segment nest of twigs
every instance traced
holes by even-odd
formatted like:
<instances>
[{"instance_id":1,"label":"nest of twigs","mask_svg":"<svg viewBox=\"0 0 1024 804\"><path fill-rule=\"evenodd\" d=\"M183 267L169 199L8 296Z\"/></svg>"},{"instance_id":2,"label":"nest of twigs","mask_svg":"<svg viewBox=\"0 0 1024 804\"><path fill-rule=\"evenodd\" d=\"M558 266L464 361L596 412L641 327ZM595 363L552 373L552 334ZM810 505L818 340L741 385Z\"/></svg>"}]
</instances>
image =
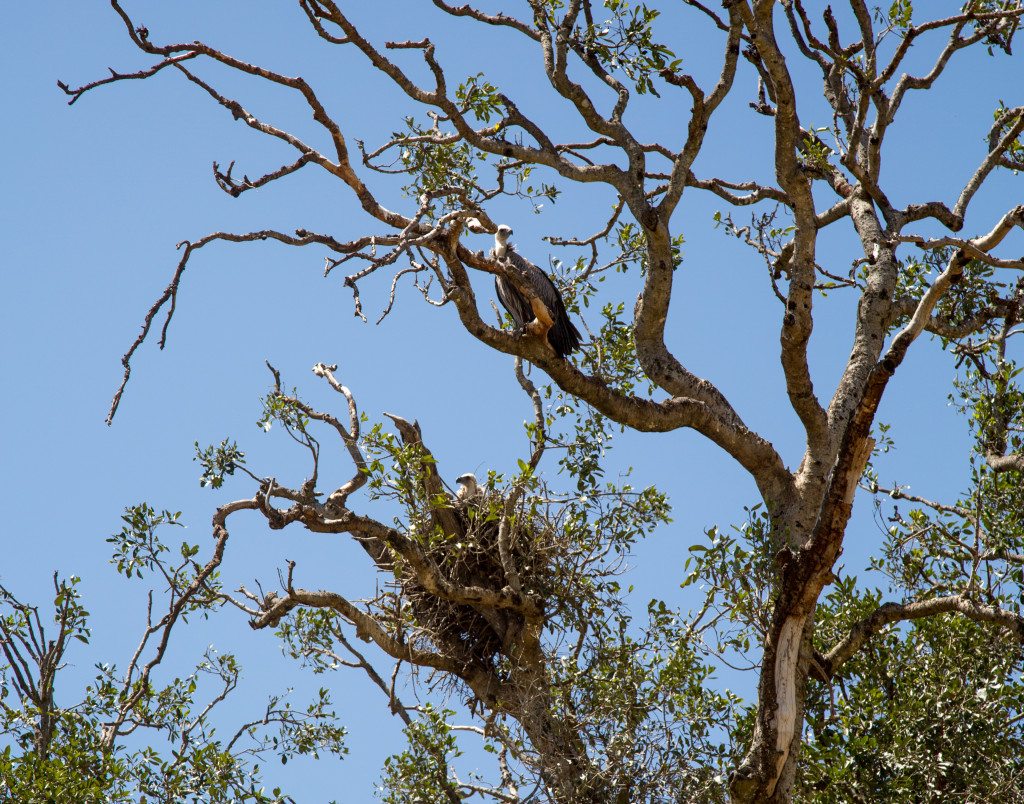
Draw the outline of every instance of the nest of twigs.
<instances>
[{"instance_id":1,"label":"nest of twigs","mask_svg":"<svg viewBox=\"0 0 1024 804\"><path fill-rule=\"evenodd\" d=\"M510 586L509 574L502 562L499 540L501 498L481 494L468 500L454 501L454 513L461 532L446 533L436 524L437 518L430 512L424 513L422 526L416 528L424 552L454 587L475 587L500 592ZM502 651L503 635L522 622L516 611L453 602L428 591L410 569L397 578L398 591L408 607L419 636L428 640L442 653L482 667L493 667ZM554 586L554 534L551 527L521 511L509 522L507 544L508 562L517 577L522 593L545 598Z\"/></svg>"}]
</instances>

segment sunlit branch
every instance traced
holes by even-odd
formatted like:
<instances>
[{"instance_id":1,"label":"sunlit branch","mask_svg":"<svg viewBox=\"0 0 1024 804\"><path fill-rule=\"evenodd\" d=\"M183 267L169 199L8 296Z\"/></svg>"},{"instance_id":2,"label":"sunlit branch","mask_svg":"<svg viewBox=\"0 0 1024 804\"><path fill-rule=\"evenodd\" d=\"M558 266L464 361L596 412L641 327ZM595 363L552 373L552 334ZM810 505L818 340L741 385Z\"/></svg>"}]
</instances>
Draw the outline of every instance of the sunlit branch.
<instances>
[{"instance_id":1,"label":"sunlit branch","mask_svg":"<svg viewBox=\"0 0 1024 804\"><path fill-rule=\"evenodd\" d=\"M141 80L151 77L166 68L197 57L200 53L196 51L183 53L165 59L147 70L138 71L133 73L121 73L109 68L111 75L107 78L87 83L78 87L73 88L63 81L57 82L59 88L72 98L67 105L72 105L80 99L83 95L91 90L104 85L125 80Z\"/></svg>"},{"instance_id":2,"label":"sunlit branch","mask_svg":"<svg viewBox=\"0 0 1024 804\"><path fill-rule=\"evenodd\" d=\"M974 621L998 625L1011 633L1024 644L1024 618L1003 608L979 603L964 595L951 595L943 597L905 603L885 603L869 616L855 624L848 635L824 656L826 674L831 677L875 635L887 626L894 623L914 620L946 613L959 613Z\"/></svg>"},{"instance_id":3,"label":"sunlit branch","mask_svg":"<svg viewBox=\"0 0 1024 804\"><path fill-rule=\"evenodd\" d=\"M765 200L771 200L789 206L789 197L776 188L764 186L754 182L733 182L718 178L699 179L691 173L686 182L687 186L693 187L711 192L734 206L746 206L755 204ZM745 195L739 195L732 191L738 191L748 193Z\"/></svg>"},{"instance_id":4,"label":"sunlit branch","mask_svg":"<svg viewBox=\"0 0 1024 804\"><path fill-rule=\"evenodd\" d=\"M458 674L461 669L456 661L440 654L422 650L390 635L374 617L362 611L342 595L324 590L309 590L292 588L280 596L272 592L265 598L261 609L250 621L251 627L255 629L274 627L289 613L298 606L317 608L327 608L337 612L356 628L357 637L365 641L371 641L392 658L421 666Z\"/></svg>"},{"instance_id":5,"label":"sunlit branch","mask_svg":"<svg viewBox=\"0 0 1024 804\"><path fill-rule=\"evenodd\" d=\"M468 284L464 264L486 270L494 270L484 258L460 247L457 260L446 260L449 270L462 292L452 296L463 324L470 333L491 347L507 353L523 357L541 368L552 377L561 388L585 400L617 422L649 433L691 427L701 432L736 458L753 476L768 497L773 499L788 492L792 478L770 443L744 426L713 385L690 374L688 379L695 396L676 396L661 402L615 391L599 378L590 377L568 362L555 358L548 349L487 325L480 316L473 296L465 290Z\"/></svg>"},{"instance_id":6,"label":"sunlit branch","mask_svg":"<svg viewBox=\"0 0 1024 804\"><path fill-rule=\"evenodd\" d=\"M129 718L139 700L148 693L151 673L164 659L174 626L196 599L206 592L207 582L216 571L222 562L229 534L225 523L230 515L241 510L255 510L258 506L256 499L245 499L219 506L213 517L213 534L215 541L211 556L205 565L196 568L195 577L183 588L175 589L167 613L154 623L150 617L145 632L128 664L119 698L118 711L114 719L104 725L101 742L105 750L110 750L119 734L121 727ZM143 655L152 640L156 640L151 658L143 664Z\"/></svg>"},{"instance_id":7,"label":"sunlit branch","mask_svg":"<svg viewBox=\"0 0 1024 804\"><path fill-rule=\"evenodd\" d=\"M524 22L503 13L488 14L467 4L456 6L440 0L432 0L434 5L452 16L461 17L468 17L480 22L495 26L512 28L527 37L535 41L539 41L540 37L537 31Z\"/></svg>"},{"instance_id":8,"label":"sunlit branch","mask_svg":"<svg viewBox=\"0 0 1024 804\"><path fill-rule=\"evenodd\" d=\"M1018 9L1002 16L989 26L982 26L967 36L960 36L967 22L957 19L952 24L953 29L945 46L937 58L931 70L923 76L914 76L903 74L892 91L885 120L886 125L892 122L908 90L925 90L930 88L944 71L950 59L954 53L977 43L990 36L1001 20L1019 17L1024 10ZM897 52L897 56L903 57ZM895 69L889 75L894 74Z\"/></svg>"},{"instance_id":9,"label":"sunlit branch","mask_svg":"<svg viewBox=\"0 0 1024 804\"><path fill-rule=\"evenodd\" d=\"M107 424L111 424L131 375L131 359L148 336L157 314L166 306L167 311L162 327L158 345L161 350L166 344L167 332L175 311L178 292L182 276L193 253L212 242L223 241L236 243L274 240L291 246L323 245L337 252L343 252L358 248L361 241L357 241L353 244L342 244L328 236L300 230L293 236L274 230L262 230L246 233L213 232L195 241L183 241L177 245L179 250L184 246L184 251L170 282L145 315L140 333L120 360L124 369L122 381L114 395L106 420Z\"/></svg>"},{"instance_id":10,"label":"sunlit branch","mask_svg":"<svg viewBox=\"0 0 1024 804\"><path fill-rule=\"evenodd\" d=\"M303 153L295 162L263 175L253 181L246 175L239 181L233 178L232 173L235 162L231 162L226 171L221 171L218 163L213 162L213 173L218 186L225 192L234 197L240 196L243 192L263 186L273 181L296 172L314 160L314 153Z\"/></svg>"},{"instance_id":11,"label":"sunlit branch","mask_svg":"<svg viewBox=\"0 0 1024 804\"><path fill-rule=\"evenodd\" d=\"M901 37L900 42L888 64L877 77L876 83L879 87L884 86L894 75L917 38L923 34L937 29L953 27L961 29L963 25L973 22L994 22L998 24L1007 21L1017 19L1024 13L1024 9L1020 8L989 12L969 11L969 13L956 15L912 26ZM989 26L985 27L986 33L993 29Z\"/></svg>"}]
</instances>

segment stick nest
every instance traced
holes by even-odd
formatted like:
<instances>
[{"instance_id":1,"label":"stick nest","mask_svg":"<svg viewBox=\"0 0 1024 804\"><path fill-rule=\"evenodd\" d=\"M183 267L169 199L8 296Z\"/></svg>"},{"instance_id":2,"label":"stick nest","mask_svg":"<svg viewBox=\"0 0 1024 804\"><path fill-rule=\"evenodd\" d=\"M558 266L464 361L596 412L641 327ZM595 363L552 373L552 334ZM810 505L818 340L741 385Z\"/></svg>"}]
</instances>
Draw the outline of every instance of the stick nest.
<instances>
[{"instance_id":1,"label":"stick nest","mask_svg":"<svg viewBox=\"0 0 1024 804\"><path fill-rule=\"evenodd\" d=\"M430 511L425 511L415 530L427 556L438 568L442 576L457 587L477 587L502 593L509 585L509 578L500 556L499 539L502 500L498 495L481 493L467 500L454 500L454 511L462 533L445 533ZM513 610L455 603L428 591L410 569L397 575L398 594L407 606L420 638L429 640L440 652L486 668L494 667L502 651L504 634L522 624L522 616ZM508 523L508 557L512 568L518 576L522 592L547 601L557 588L555 528L522 509Z\"/></svg>"}]
</instances>

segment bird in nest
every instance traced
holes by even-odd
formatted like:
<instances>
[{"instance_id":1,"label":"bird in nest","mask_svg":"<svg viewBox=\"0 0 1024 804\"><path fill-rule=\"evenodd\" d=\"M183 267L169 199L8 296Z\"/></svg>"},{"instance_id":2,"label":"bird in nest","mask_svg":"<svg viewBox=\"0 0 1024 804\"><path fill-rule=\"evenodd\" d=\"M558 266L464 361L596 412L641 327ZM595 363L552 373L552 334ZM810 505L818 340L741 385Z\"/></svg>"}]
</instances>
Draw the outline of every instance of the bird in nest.
<instances>
[{"instance_id":1,"label":"bird in nest","mask_svg":"<svg viewBox=\"0 0 1024 804\"><path fill-rule=\"evenodd\" d=\"M456 481L459 487L456 493L456 499L467 502L473 499L481 497L485 495L485 487L480 486L474 473L465 473L458 477Z\"/></svg>"}]
</instances>

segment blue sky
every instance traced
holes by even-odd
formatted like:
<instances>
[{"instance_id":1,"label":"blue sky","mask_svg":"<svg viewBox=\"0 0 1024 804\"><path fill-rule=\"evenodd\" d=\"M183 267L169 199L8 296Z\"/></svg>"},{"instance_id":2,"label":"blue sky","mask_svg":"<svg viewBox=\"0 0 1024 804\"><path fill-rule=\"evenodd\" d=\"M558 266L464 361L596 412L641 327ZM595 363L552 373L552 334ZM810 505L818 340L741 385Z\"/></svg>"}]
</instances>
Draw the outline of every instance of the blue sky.
<instances>
[{"instance_id":1,"label":"blue sky","mask_svg":"<svg viewBox=\"0 0 1024 804\"><path fill-rule=\"evenodd\" d=\"M45 603L51 573L79 574L97 638L69 658L84 679L95 660L124 661L143 624L140 591L115 576L104 539L118 528L122 507L141 501L182 512L190 538L205 546L215 505L253 492L241 478L219 492L200 489L192 445L236 437L255 471L296 484L304 477L301 456L280 433L265 435L254 426L270 379L262 363L269 359L314 405L337 405L308 370L317 361L334 362L372 421L388 411L419 420L447 478L509 468L527 451L521 423L531 415L506 356L487 351L460 329L453 310L429 307L406 285L393 312L379 327L371 323L386 302L389 277L365 283L362 296L371 324L359 322L340 276L322 278L323 252L268 244L214 245L195 255L187 272L166 351L145 344L113 427L103 421L121 373L120 358L177 264L176 242L217 231L307 227L346 239L373 229L345 188L310 170L234 200L215 188L210 163L237 160L237 172L255 176L295 157L239 124L176 74L101 88L69 108L55 81L76 83L146 66L107 4L98 2L17 5L5 13L9 40L2 55L4 186L0 195L2 366L0 481L5 503L0 580L23 598ZM675 219L687 239L669 327L670 344L687 367L719 384L750 425L770 438L793 467L803 451L799 426L786 401L778 361L778 310L758 257L710 226L719 202L690 192ZM399 128L410 107L351 50L326 47L312 36L295 4L189 2L128 4L157 42L204 39L237 55L310 78L350 138L372 145ZM671 493L675 522L639 548L631 564L639 600L657 596L687 604L677 591L688 546L702 540L704 528L742 521L742 506L756 501L753 485L723 454L691 432L620 437L609 459L614 471L633 466L635 484L657 483ZM892 137L886 170L893 200L953 199L980 159L995 102L1022 103L1020 69L983 54L963 57L932 95L909 97ZM953 495L965 485L967 436L946 402L951 365L934 343L921 340L891 386L878 418L893 423L899 449L882 464L882 474L932 498ZM482 70L557 136L579 136L580 126L548 91L530 47L463 23L448 29L429 4L404 1L382 19L358 12L374 42L431 35L454 81ZM225 575L234 585L258 578L270 589L285 558L296 559L301 585L334 587L353 596L373 585L368 565L351 545L294 529L273 533L252 517L236 519ZM295 762L281 778L304 801L328 800L344 790L369 792L398 731L378 692L354 673L329 679L343 720L351 727L351 756L339 767ZM244 706L258 709L264 693L321 684L289 666L269 632L253 633L239 615L229 612L174 637L183 662L195 660L208 642L238 653L247 670ZM770 175L769 122L747 109L755 81L747 69L712 129L697 173L736 179ZM513 225L519 249L543 266L554 253L541 236L585 236L598 229L613 199L600 188L566 189L564 196L535 215L526 204L503 202L490 209L493 218ZM852 297L835 294L819 304L811 355L818 396L830 396L852 335ZM292 97L207 69L249 108L323 144L305 110ZM688 16L673 28L669 44L706 86L719 69L718 35ZM663 104L639 98L629 122L650 138L678 141L689 104L666 90ZM982 232L1021 197L1019 179L996 174L973 208L965 231ZM852 572L879 538L866 501L860 501L843 561ZM847 232L823 237L823 262L842 273L858 254ZM818 77L803 72L804 124L828 125ZM636 274L610 284L610 294L633 306ZM381 200L403 210L412 203L379 181ZM915 46L922 61L935 50L935 39ZM476 285L483 304L493 294L483 278ZM416 55L403 57L417 75Z\"/></svg>"}]
</instances>

